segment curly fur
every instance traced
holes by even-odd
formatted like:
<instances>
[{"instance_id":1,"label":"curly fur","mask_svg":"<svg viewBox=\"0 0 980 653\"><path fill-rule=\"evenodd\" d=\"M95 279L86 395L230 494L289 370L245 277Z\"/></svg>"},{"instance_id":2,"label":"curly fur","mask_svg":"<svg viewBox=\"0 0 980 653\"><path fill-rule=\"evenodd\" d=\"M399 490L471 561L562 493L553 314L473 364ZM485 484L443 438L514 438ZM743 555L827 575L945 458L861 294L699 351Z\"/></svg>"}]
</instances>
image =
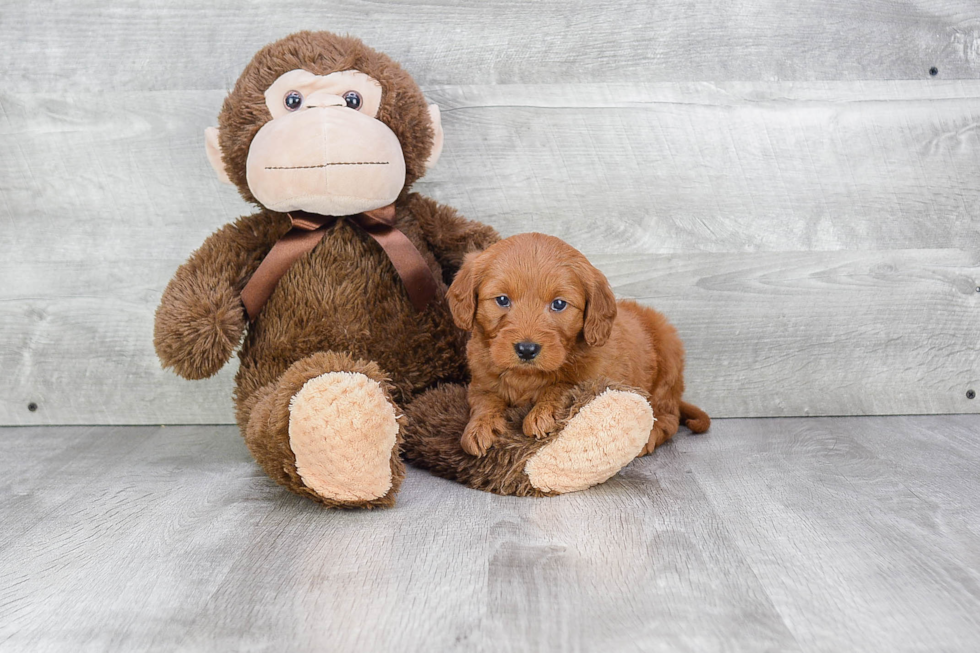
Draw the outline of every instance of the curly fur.
<instances>
[{"instance_id":1,"label":"curly fur","mask_svg":"<svg viewBox=\"0 0 980 653\"><path fill-rule=\"evenodd\" d=\"M533 406L522 424L525 435L541 438L553 432L566 388L594 379L609 379L647 392L656 417L644 455L674 435L682 418L693 432L706 431L711 419L697 407L680 401L684 390L684 347L674 327L658 312L631 301L616 301L607 279L579 252L556 237L528 232L499 241L483 253L468 258L450 289L449 302L458 326L474 330L467 351L472 380L468 393L472 417L463 434L462 447L474 455L484 455L502 428L504 407L516 405ZM515 349L522 343L540 347L533 359L521 360ZM566 302L562 310L551 310L553 300ZM507 306L498 306L498 298L506 299Z\"/></svg>"},{"instance_id":2,"label":"curly fur","mask_svg":"<svg viewBox=\"0 0 980 653\"><path fill-rule=\"evenodd\" d=\"M236 417L249 450L270 477L290 490L334 508L366 508L391 506L404 474L397 443L391 456L392 486L386 496L370 501L337 501L324 498L303 483L289 439L289 402L311 378L331 372L358 372L378 381L398 414L405 414L398 437L408 457L440 474L482 489L509 494L540 495L523 472L523 464L545 443L524 437L516 421L495 455L479 460L465 454L457 444L469 413L464 394L466 334L455 326L443 294L468 253L484 249L500 239L491 227L463 219L452 209L409 191L423 172L434 142L430 116L422 91L399 65L355 39L322 32L300 32L263 48L249 63L223 105L219 119L222 164L246 201L258 204L260 210L218 230L178 269L165 291L156 315L154 341L161 363L187 378L203 378L218 372L241 342L235 393ZM321 75L356 68L382 83L382 102L378 116L396 135L403 150L407 171L405 185L395 203L397 227L413 242L440 283L440 294L421 315L416 312L389 258L375 241L346 221L338 220L314 249L296 262L282 277L255 322L247 323L239 293L271 248L291 228L288 216L261 207L247 187L246 162L252 138L270 118L263 92L281 74L299 68ZM580 399L570 399L570 407L595 395L583 389Z\"/></svg>"},{"instance_id":3,"label":"curly fur","mask_svg":"<svg viewBox=\"0 0 980 653\"><path fill-rule=\"evenodd\" d=\"M462 483L472 488L499 494L536 497L551 496L559 493L539 489L534 486L525 472L528 461L556 438L566 424L587 404L608 389L636 392L634 388L598 379L591 379L569 389L562 397L557 426L553 434L541 439L527 438L520 427L530 407L509 407L505 414L506 428L489 451L481 457L474 457L460 447L459 440L468 420L469 411L466 388L458 384L441 385L425 392L405 407L406 425L402 450L406 460L439 476Z\"/></svg>"},{"instance_id":4,"label":"curly fur","mask_svg":"<svg viewBox=\"0 0 980 653\"><path fill-rule=\"evenodd\" d=\"M465 378L465 335L455 327L442 295L421 314L416 313L391 262L377 242L346 221L338 221L314 250L301 259L283 276L258 319L248 325L240 299L241 290L275 242L291 228L288 216L259 207L258 211L218 230L180 267L166 289L156 315L154 341L161 362L185 378L198 379L216 374L241 342L235 393L236 417L251 453L273 479L295 492L334 507L370 507L391 505L405 471L396 447L391 460L393 487L386 496L371 502L334 502L319 496L303 484L288 440L289 402L309 378L333 371L356 371L384 383L386 395L396 406L438 382L462 382ZM255 55L225 101L219 119L223 166L246 200L258 204L246 185L246 161L251 140L270 116L263 93L281 74L300 67L321 75L356 68L382 83L382 102L378 117L396 134L404 153L407 173L404 188L396 202L396 226L415 244L444 290L467 252L487 247L499 238L493 228L462 219L454 210L408 191L423 171L434 142L430 116L422 91L399 65L355 39L322 32L300 32L264 48Z\"/></svg>"}]
</instances>

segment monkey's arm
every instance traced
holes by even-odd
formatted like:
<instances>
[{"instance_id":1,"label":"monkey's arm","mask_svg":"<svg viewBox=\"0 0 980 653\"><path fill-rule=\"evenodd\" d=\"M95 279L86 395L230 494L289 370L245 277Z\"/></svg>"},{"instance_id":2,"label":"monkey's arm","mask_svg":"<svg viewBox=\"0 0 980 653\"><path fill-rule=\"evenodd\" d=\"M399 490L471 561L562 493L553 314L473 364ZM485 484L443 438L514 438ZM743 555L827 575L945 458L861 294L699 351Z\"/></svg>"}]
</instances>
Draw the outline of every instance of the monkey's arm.
<instances>
[{"instance_id":1,"label":"monkey's arm","mask_svg":"<svg viewBox=\"0 0 980 653\"><path fill-rule=\"evenodd\" d=\"M242 218L211 235L176 272L164 292L155 316L154 346L163 366L188 379L201 379L214 375L229 359L241 339L246 321L240 295L242 288L276 241L289 227L288 220L281 215L264 212Z\"/></svg>"},{"instance_id":2,"label":"monkey's arm","mask_svg":"<svg viewBox=\"0 0 980 653\"><path fill-rule=\"evenodd\" d=\"M450 283L461 266L466 253L485 249L500 239L499 234L490 226L461 217L455 209L438 203L426 197L413 193L409 197L410 207L446 276L446 284Z\"/></svg>"}]
</instances>

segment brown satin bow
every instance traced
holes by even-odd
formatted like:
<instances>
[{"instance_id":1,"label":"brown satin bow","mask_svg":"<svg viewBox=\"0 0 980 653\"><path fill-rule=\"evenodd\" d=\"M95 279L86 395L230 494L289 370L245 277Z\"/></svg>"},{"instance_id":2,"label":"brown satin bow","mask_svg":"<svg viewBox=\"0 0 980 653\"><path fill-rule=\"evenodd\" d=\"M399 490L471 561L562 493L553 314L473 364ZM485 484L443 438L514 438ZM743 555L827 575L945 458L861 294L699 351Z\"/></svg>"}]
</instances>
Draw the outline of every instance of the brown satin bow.
<instances>
[{"instance_id":1,"label":"brown satin bow","mask_svg":"<svg viewBox=\"0 0 980 653\"><path fill-rule=\"evenodd\" d=\"M381 208L350 216L328 216L298 211L288 213L293 228L277 241L245 286L240 296L250 319L254 321L271 295L279 280L300 257L315 248L325 235L328 227L340 219L346 219L368 233L385 251L400 277L416 310L422 313L437 292L437 284L433 274L419 251L406 235L395 227L395 208L393 203Z\"/></svg>"}]
</instances>

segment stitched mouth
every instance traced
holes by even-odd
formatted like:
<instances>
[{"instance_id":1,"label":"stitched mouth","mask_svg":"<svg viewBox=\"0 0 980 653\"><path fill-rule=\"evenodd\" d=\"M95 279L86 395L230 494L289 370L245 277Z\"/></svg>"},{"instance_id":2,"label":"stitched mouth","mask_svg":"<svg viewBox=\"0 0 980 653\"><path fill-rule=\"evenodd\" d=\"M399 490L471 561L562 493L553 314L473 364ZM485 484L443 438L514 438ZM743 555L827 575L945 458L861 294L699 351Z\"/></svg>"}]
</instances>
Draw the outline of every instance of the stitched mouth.
<instances>
[{"instance_id":1,"label":"stitched mouth","mask_svg":"<svg viewBox=\"0 0 980 653\"><path fill-rule=\"evenodd\" d=\"M390 162L333 162L317 165L295 166L266 166L265 170L282 170L305 169L312 169L323 168L333 166L373 165L388 165Z\"/></svg>"}]
</instances>

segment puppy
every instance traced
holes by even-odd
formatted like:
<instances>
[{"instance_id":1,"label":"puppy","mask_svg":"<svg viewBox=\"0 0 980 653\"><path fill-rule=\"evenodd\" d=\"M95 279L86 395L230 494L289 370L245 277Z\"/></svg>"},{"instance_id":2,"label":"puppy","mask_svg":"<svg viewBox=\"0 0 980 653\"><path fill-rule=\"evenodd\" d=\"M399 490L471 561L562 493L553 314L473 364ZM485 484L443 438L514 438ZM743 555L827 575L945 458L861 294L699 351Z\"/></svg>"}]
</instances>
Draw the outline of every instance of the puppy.
<instances>
[{"instance_id":1,"label":"puppy","mask_svg":"<svg viewBox=\"0 0 980 653\"><path fill-rule=\"evenodd\" d=\"M616 301L607 279L580 252L558 238L530 232L503 239L482 252L468 255L448 292L448 301L456 325L473 333L466 350L472 378L468 391L471 415L460 444L469 455L482 456L504 429L504 411L510 405L533 405L523 421L523 432L540 439L555 430L564 394L576 384L598 377L647 391L656 421L641 455L646 455L675 434L681 421L696 434L706 431L711 423L707 413L682 400L684 349L675 329L660 313L631 301Z\"/></svg>"}]
</instances>

